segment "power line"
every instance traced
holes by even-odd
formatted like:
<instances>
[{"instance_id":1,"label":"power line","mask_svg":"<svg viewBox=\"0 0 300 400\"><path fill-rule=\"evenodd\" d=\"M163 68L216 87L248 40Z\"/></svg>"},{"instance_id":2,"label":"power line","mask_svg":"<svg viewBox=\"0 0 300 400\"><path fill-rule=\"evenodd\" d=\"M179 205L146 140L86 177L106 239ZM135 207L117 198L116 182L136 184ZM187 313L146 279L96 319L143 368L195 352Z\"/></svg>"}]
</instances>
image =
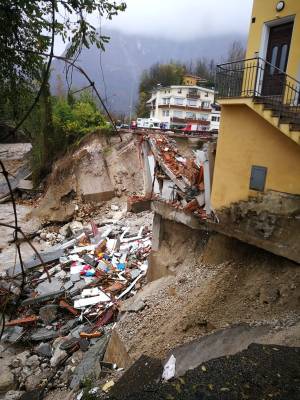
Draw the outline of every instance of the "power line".
<instances>
[{"instance_id":1,"label":"power line","mask_svg":"<svg viewBox=\"0 0 300 400\"><path fill-rule=\"evenodd\" d=\"M108 103L107 90L106 84L103 67L102 62L102 50L100 47L99 52L99 60L100 68L102 76L103 86L104 86L105 102ZM102 22L101 13L99 10L99 29L100 39L102 35Z\"/></svg>"}]
</instances>

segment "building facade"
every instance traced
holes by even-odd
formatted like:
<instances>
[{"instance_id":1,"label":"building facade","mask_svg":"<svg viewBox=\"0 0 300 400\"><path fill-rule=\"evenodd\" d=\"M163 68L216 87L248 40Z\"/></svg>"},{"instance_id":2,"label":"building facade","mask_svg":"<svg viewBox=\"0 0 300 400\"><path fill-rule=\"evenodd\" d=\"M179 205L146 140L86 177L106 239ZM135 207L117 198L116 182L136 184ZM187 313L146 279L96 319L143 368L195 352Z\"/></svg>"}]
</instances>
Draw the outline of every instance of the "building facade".
<instances>
[{"instance_id":1,"label":"building facade","mask_svg":"<svg viewBox=\"0 0 300 400\"><path fill-rule=\"evenodd\" d=\"M299 212L300 208L300 25L300 0L294 0L254 0L246 57L247 58L217 66L216 81L216 88L222 113L214 170L211 201L220 221L224 228L224 232L284 256L300 262L299 232L300 228Z\"/></svg>"},{"instance_id":2,"label":"building facade","mask_svg":"<svg viewBox=\"0 0 300 400\"><path fill-rule=\"evenodd\" d=\"M214 91L209 89L204 88L197 86L183 85L181 86L157 87L152 93L152 97L147 103L150 113L150 117L160 121L164 125L166 129L180 129L186 127L187 124L192 124L197 125L197 130L202 131L206 131L210 130L210 126L212 109L212 105L214 102Z\"/></svg>"}]
</instances>

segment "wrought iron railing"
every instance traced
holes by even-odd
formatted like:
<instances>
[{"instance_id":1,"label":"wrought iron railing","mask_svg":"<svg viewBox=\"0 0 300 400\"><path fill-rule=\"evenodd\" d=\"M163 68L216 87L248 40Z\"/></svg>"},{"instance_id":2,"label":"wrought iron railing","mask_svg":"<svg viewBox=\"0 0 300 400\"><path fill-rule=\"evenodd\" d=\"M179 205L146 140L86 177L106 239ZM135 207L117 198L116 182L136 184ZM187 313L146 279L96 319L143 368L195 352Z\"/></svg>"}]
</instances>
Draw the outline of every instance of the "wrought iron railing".
<instances>
[{"instance_id":1,"label":"wrought iron railing","mask_svg":"<svg viewBox=\"0 0 300 400\"><path fill-rule=\"evenodd\" d=\"M218 65L216 73L216 97L220 99L231 98L253 97L254 101L263 103L265 107L273 110L274 115L289 122L293 123L300 124L300 82L290 76L280 69L261 58L252 58Z\"/></svg>"}]
</instances>

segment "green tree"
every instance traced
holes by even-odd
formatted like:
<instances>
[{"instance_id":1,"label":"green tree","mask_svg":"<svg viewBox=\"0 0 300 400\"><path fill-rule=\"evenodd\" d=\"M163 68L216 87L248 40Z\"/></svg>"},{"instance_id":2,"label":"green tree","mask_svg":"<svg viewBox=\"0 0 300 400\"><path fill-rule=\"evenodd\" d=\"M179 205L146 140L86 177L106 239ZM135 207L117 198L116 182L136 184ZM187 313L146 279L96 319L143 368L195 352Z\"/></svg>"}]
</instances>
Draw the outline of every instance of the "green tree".
<instances>
[{"instance_id":1,"label":"green tree","mask_svg":"<svg viewBox=\"0 0 300 400\"><path fill-rule=\"evenodd\" d=\"M35 176L36 180L48 170L54 157L65 147L60 144L66 136L58 134L63 127L55 126L58 117L52 118L52 101L50 97L48 82L51 58L43 56L46 52L52 54L54 43L54 38L61 37L67 46L66 56L76 58L83 47L89 48L92 44L103 49L109 38L98 33L96 29L89 21L89 15L96 12L109 19L126 9L126 5L123 1L95 0L0 0L0 36L1 40L0 53L0 126L5 128L0 130L11 133L11 127L16 126L24 117L34 103L34 109L25 120L22 127L28 133L33 143L33 166L36 170ZM79 106L71 95L67 97L72 110L71 115L79 124L79 135L104 123L102 115L94 110L92 105L84 103ZM61 113L67 114L63 117L67 120L68 110L65 106ZM39 101L34 101L38 98L37 92L40 96ZM46 68L42 67L47 62ZM77 108L75 112L73 106Z\"/></svg>"},{"instance_id":2,"label":"green tree","mask_svg":"<svg viewBox=\"0 0 300 400\"><path fill-rule=\"evenodd\" d=\"M144 71L142 75L139 87L139 100L136 108L136 112L138 117L145 117L149 116L149 112L147 109L146 102L150 99L151 95L151 91L159 84L162 86L179 85L182 83L183 77L186 71L186 67L182 64L172 62L168 64L160 64L158 63L152 66L148 71Z\"/></svg>"},{"instance_id":3,"label":"green tree","mask_svg":"<svg viewBox=\"0 0 300 400\"><path fill-rule=\"evenodd\" d=\"M72 144L78 141L86 134L102 129L107 129L108 125L104 117L98 109L97 105L89 93L81 94L79 98L70 104L66 98L53 98L53 120L55 129L61 132L61 135L65 137L68 145Z\"/></svg>"},{"instance_id":4,"label":"green tree","mask_svg":"<svg viewBox=\"0 0 300 400\"><path fill-rule=\"evenodd\" d=\"M0 54L0 81L6 81L13 77L17 81L24 79L34 78L38 72L43 58L40 53L47 52L52 43L53 35L53 29L56 36L60 36L68 45L67 56L72 57L84 46L88 48L94 44L101 49L110 38L98 34L95 27L88 20L89 15L95 12L110 19L119 12L126 9L126 3L104 0L1 0L0 7L0 35L1 39Z\"/></svg>"}]
</instances>

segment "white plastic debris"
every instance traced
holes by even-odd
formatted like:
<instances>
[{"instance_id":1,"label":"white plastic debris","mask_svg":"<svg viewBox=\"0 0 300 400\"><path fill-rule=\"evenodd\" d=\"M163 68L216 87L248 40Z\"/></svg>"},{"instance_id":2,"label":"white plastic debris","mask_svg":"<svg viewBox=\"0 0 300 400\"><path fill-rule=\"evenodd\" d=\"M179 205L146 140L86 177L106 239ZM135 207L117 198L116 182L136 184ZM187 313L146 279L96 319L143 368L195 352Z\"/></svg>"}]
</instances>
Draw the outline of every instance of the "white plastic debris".
<instances>
[{"instance_id":1,"label":"white plastic debris","mask_svg":"<svg viewBox=\"0 0 300 400\"><path fill-rule=\"evenodd\" d=\"M175 376L176 363L176 359L173 354L171 356L165 365L164 368L162 376L163 379L167 381L171 379Z\"/></svg>"},{"instance_id":2,"label":"white plastic debris","mask_svg":"<svg viewBox=\"0 0 300 400\"><path fill-rule=\"evenodd\" d=\"M77 395L76 400L81 400L83 396L83 391L82 391Z\"/></svg>"},{"instance_id":3,"label":"white plastic debris","mask_svg":"<svg viewBox=\"0 0 300 400\"><path fill-rule=\"evenodd\" d=\"M96 288L84 289L82 292L81 297L90 297L97 296L103 293L98 287L94 287Z\"/></svg>"},{"instance_id":4,"label":"white plastic debris","mask_svg":"<svg viewBox=\"0 0 300 400\"><path fill-rule=\"evenodd\" d=\"M77 300L75 300L74 304L74 308L84 308L84 307L100 303L101 302L106 302L111 300L106 294L102 292L100 295L94 297L90 297Z\"/></svg>"}]
</instances>

